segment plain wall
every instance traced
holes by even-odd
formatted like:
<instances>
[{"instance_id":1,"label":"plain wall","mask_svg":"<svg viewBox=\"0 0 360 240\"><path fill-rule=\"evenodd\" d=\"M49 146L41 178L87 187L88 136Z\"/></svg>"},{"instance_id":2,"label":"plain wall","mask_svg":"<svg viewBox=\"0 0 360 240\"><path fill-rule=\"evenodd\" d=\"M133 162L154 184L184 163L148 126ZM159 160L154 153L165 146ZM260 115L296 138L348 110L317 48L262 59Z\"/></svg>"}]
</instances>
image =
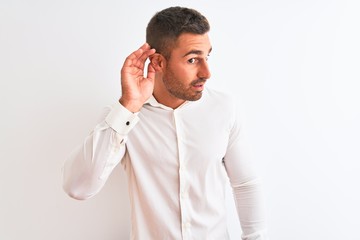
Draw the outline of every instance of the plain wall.
<instances>
[{"instance_id":1,"label":"plain wall","mask_svg":"<svg viewBox=\"0 0 360 240\"><path fill-rule=\"evenodd\" d=\"M61 170L63 162L74 147L81 143L94 126L103 107L116 101L120 96L119 72L125 57L145 42L145 26L155 12L169 6L180 5L196 8L209 18L212 28L210 33L213 49L209 60L213 74L207 85L235 95L246 117L249 135L255 151L257 169L264 182L265 196L269 222L269 232L272 240L359 240L360 195L358 186L360 182L360 95L359 1L342 0L266 1L167 1L76 0L50 1L0 0L0 110L1 114L0 135L0 239L7 240L33 239L40 240L123 240L129 237L129 206L125 176L121 166L117 167L104 188L97 196L86 201L77 201L70 198L63 192ZM229 189L227 203L229 210L229 229L233 239L239 239L241 235Z\"/></svg>"}]
</instances>

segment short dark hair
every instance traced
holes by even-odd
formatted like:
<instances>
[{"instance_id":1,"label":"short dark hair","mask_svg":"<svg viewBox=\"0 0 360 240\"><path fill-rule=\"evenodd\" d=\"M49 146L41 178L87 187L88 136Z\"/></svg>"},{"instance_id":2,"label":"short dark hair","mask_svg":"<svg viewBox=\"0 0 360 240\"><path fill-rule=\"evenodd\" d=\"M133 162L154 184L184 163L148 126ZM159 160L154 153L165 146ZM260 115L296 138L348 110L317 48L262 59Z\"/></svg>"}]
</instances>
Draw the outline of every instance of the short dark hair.
<instances>
[{"instance_id":1,"label":"short dark hair","mask_svg":"<svg viewBox=\"0 0 360 240\"><path fill-rule=\"evenodd\" d=\"M159 53L163 54L166 58L170 58L171 50L175 45L177 38L183 33L205 34L210 30L210 26L208 21L205 16L193 9L182 7L176 7L167 8L156 13L149 22L146 31L146 42Z\"/></svg>"}]
</instances>

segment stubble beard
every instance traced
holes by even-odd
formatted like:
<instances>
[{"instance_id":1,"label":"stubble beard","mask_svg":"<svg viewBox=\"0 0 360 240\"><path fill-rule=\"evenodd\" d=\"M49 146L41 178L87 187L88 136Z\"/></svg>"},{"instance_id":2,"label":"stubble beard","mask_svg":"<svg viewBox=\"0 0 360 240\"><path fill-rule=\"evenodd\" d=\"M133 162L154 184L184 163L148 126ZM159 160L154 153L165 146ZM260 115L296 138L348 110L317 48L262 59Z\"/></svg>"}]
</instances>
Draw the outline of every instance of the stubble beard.
<instances>
[{"instance_id":1,"label":"stubble beard","mask_svg":"<svg viewBox=\"0 0 360 240\"><path fill-rule=\"evenodd\" d=\"M188 101L195 101L199 100L202 96L202 91L195 91L191 88L196 84L200 83L204 83L207 81L204 79L198 79L193 81L187 86L186 86L180 81L175 78L172 72L168 74L164 75L163 82L166 88L171 95L179 99L185 100Z\"/></svg>"}]
</instances>

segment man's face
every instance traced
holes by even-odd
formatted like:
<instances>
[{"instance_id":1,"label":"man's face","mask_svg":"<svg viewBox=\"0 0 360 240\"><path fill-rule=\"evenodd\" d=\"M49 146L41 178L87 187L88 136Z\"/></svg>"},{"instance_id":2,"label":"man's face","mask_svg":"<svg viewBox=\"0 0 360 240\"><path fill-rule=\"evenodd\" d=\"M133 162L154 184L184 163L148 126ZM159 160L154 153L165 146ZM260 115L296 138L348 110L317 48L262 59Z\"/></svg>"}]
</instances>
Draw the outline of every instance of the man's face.
<instances>
[{"instance_id":1,"label":"man's face","mask_svg":"<svg viewBox=\"0 0 360 240\"><path fill-rule=\"evenodd\" d=\"M211 75L209 69L207 61L209 54L211 51L211 46L208 34L201 35L197 34L183 33L185 34L180 35L176 43L174 48L171 52L171 56L167 61L163 74L163 82L166 89L171 97L175 97L177 99L195 101L201 98L206 80L210 78Z\"/></svg>"}]
</instances>

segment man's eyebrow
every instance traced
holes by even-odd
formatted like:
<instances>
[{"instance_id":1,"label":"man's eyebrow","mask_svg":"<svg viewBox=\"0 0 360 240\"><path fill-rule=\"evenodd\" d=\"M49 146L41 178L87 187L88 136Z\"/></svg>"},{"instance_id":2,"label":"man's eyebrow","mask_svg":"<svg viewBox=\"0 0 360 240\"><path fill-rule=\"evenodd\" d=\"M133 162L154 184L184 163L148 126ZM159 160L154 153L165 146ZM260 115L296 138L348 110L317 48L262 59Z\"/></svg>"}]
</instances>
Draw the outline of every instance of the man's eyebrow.
<instances>
[{"instance_id":1,"label":"man's eyebrow","mask_svg":"<svg viewBox=\"0 0 360 240\"><path fill-rule=\"evenodd\" d=\"M188 52L182 57L185 57L192 54L198 55L202 55L203 53L203 51L199 50L192 50ZM208 52L209 55L212 50L212 48L210 48Z\"/></svg>"}]
</instances>

